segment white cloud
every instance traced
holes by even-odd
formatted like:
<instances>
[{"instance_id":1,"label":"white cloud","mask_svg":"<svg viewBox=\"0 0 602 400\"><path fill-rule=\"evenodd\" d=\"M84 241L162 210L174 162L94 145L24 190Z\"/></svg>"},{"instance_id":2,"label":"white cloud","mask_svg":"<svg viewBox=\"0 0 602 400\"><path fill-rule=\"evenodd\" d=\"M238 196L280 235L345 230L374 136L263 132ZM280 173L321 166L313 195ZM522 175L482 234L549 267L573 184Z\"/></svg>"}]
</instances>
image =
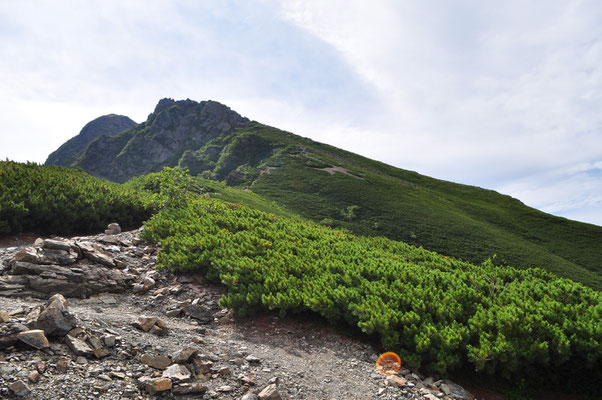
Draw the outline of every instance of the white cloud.
<instances>
[{"instance_id":1,"label":"white cloud","mask_svg":"<svg viewBox=\"0 0 602 400\"><path fill-rule=\"evenodd\" d=\"M575 207L597 207L602 215L602 205L596 200L602 191L600 176L588 178L590 191L575 191L570 180L546 181L545 185L538 179L544 171L562 170L598 159L602 153L602 32L602 5L596 2L507 2L494 4L473 1L439 2L379 2L377 6L361 1L321 1L287 2L283 9L285 17L330 44L341 53L363 78L377 88L383 103L392 105L386 114L388 125L378 127L395 135L394 144L382 146L375 156L400 167L413 169L441 178L493 188L506 187L520 181L524 190L513 190L520 196L529 196L526 186L548 198L558 198L558 206L542 205L548 210L561 213ZM576 198L570 207L561 200L568 193L575 193ZM334 137L334 143L345 143L346 139Z\"/></svg>"},{"instance_id":2,"label":"white cloud","mask_svg":"<svg viewBox=\"0 0 602 400\"><path fill-rule=\"evenodd\" d=\"M566 169L553 170L517 179L510 183L496 188L500 191L520 199L525 203L546 212L596 224L602 226L602 213L598 210L602 210L602 160L597 162L578 164Z\"/></svg>"},{"instance_id":3,"label":"white cloud","mask_svg":"<svg viewBox=\"0 0 602 400\"><path fill-rule=\"evenodd\" d=\"M4 111L0 116L0 158L43 161L47 155L96 116L113 112L143 121L161 97L220 100L248 117L392 164L439 178L502 190L546 210L585 219L602 212L600 175L590 174L602 154L602 7L597 1L513 1L498 3L463 0L446 2L427 0L419 2L341 0L265 1L247 2L137 1L69 2L0 2L0 106Z\"/></svg>"}]
</instances>

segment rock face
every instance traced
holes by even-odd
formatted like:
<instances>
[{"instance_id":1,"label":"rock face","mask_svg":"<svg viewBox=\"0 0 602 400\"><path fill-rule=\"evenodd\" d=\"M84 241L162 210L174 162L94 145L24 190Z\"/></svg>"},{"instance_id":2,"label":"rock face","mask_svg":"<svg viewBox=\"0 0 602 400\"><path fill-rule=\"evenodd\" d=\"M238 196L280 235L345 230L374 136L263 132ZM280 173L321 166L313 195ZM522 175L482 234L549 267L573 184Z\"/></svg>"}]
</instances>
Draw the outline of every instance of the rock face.
<instances>
[{"instance_id":1,"label":"rock face","mask_svg":"<svg viewBox=\"0 0 602 400\"><path fill-rule=\"evenodd\" d=\"M165 166L175 167L186 150L197 150L216 137L226 135L235 129L245 126L248 120L224 105L214 101L203 101L199 103L191 100L175 101L171 99L162 99L145 122L117 136L102 135L90 142L82 156L75 164L92 175L121 183L132 177L161 170Z\"/></svg>"},{"instance_id":2,"label":"rock face","mask_svg":"<svg viewBox=\"0 0 602 400\"><path fill-rule=\"evenodd\" d=\"M79 134L66 142L55 151L51 153L46 161L45 165L54 165L69 166L76 162L86 149L90 143L101 135L105 135L111 137L116 135L125 130L133 128L137 124L132 120L125 116L110 114L98 118L86 124Z\"/></svg>"},{"instance_id":3,"label":"rock face","mask_svg":"<svg viewBox=\"0 0 602 400\"><path fill-rule=\"evenodd\" d=\"M130 233L101 235L95 237L82 237L71 239L54 239L38 240L34 245L23 248L5 262L8 269L5 274L0 276L0 296L20 296L29 295L45 299L56 293L69 297L85 298L97 293L122 291L130 287L136 278L129 269L139 266L144 253L133 247L132 240L134 236ZM110 231L115 232L120 229L117 224L111 224Z\"/></svg>"}]
</instances>

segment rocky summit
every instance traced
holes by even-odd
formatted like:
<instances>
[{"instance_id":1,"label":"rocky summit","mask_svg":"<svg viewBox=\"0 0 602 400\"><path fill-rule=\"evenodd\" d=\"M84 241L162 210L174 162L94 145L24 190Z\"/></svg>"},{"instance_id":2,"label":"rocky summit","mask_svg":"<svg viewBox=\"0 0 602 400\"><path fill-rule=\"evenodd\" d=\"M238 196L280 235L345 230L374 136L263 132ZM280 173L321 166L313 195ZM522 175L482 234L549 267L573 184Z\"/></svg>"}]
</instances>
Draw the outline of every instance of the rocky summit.
<instances>
[{"instance_id":1,"label":"rocky summit","mask_svg":"<svg viewBox=\"0 0 602 400\"><path fill-rule=\"evenodd\" d=\"M321 321L307 316L280 318L273 314L266 314L245 320L218 306L224 288L207 283L200 275L181 275L155 271L157 248L138 239L140 230L123 232L114 225L104 234L83 237L39 239L30 246L0 248L0 396L27 399L286 399L473 399L472 395L455 383L402 368L396 375L385 377L376 372L375 363L380 353L373 347L335 332Z\"/></svg>"},{"instance_id":2,"label":"rocky summit","mask_svg":"<svg viewBox=\"0 0 602 400\"><path fill-rule=\"evenodd\" d=\"M90 143L101 135L114 136L125 130L133 128L137 124L132 120L125 116L113 114L109 114L95 119L84 126L78 135L72 138L62 145L55 151L49 155L46 161L46 165L52 165L69 166L76 162L82 155Z\"/></svg>"},{"instance_id":3,"label":"rocky summit","mask_svg":"<svg viewBox=\"0 0 602 400\"><path fill-rule=\"evenodd\" d=\"M71 165L80 167L92 175L118 182L123 182L133 177L159 171L165 166L176 166L186 151L195 151L216 137L227 135L235 129L246 125L248 120L226 106L214 101L202 101L162 99L145 122L135 126L116 135L104 134L87 143L84 150L76 160L62 160L60 165ZM58 164L52 154L47 163Z\"/></svg>"}]
</instances>

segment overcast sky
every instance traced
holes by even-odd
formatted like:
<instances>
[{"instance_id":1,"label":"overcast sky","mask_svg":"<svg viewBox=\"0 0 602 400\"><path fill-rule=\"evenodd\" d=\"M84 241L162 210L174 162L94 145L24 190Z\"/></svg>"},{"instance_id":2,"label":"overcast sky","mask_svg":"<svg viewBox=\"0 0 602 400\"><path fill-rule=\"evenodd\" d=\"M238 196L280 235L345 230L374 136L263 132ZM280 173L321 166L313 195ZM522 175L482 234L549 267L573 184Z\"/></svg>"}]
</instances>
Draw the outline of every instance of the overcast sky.
<instances>
[{"instance_id":1,"label":"overcast sky","mask_svg":"<svg viewBox=\"0 0 602 400\"><path fill-rule=\"evenodd\" d=\"M144 121L160 98L218 100L249 118L436 178L494 189L551 214L602 225L602 5L601 1L426 1L305 0L299 1L19 1L0 0L0 159L40 162L95 117L110 113L124 114L138 122Z\"/></svg>"}]
</instances>

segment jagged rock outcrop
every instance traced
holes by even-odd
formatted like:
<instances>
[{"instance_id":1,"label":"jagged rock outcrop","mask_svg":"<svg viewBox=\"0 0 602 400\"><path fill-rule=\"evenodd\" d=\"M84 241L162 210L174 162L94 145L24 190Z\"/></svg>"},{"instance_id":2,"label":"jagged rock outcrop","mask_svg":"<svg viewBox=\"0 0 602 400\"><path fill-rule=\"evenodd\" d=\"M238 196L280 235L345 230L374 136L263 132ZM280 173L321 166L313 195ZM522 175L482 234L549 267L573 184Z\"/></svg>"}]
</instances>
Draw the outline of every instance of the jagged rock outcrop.
<instances>
[{"instance_id":1,"label":"jagged rock outcrop","mask_svg":"<svg viewBox=\"0 0 602 400\"><path fill-rule=\"evenodd\" d=\"M159 171L165 166L175 167L185 151L199 149L216 137L229 134L235 129L246 125L248 120L226 106L214 101L204 101L198 102L191 100L176 101L172 99L162 99L145 122L116 136L103 135L91 142L76 164L92 175L121 183L132 177Z\"/></svg>"},{"instance_id":2,"label":"jagged rock outcrop","mask_svg":"<svg viewBox=\"0 0 602 400\"><path fill-rule=\"evenodd\" d=\"M69 166L76 162L90 143L101 135L114 136L123 131L134 127L137 124L127 116L113 114L109 114L98 118L85 125L78 135L70 139L58 148L57 150L50 154L46 161L45 165L52 165Z\"/></svg>"},{"instance_id":3,"label":"jagged rock outcrop","mask_svg":"<svg viewBox=\"0 0 602 400\"><path fill-rule=\"evenodd\" d=\"M23 296L28 295L41 298L47 298L56 293L69 297L85 298L97 293L122 291L131 287L138 277L134 270L141 265L145 252L133 246L134 235L130 231L117 235L99 235L95 237L79 237L72 239L40 239L32 246L22 248L5 262L5 271L0 277L0 296Z\"/></svg>"}]
</instances>

